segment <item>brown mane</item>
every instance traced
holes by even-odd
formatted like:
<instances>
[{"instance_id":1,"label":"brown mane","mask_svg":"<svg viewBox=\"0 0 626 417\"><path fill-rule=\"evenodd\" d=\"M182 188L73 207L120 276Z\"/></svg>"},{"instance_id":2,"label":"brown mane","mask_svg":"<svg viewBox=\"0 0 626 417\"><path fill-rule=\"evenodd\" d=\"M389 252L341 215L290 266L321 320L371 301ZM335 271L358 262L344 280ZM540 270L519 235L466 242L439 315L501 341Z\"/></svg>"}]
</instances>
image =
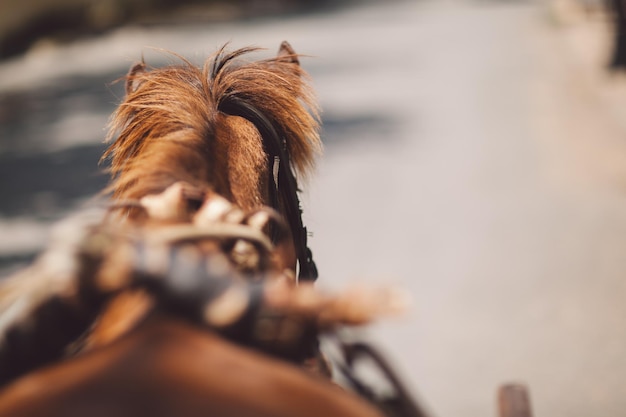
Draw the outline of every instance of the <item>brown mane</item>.
<instances>
[{"instance_id":1,"label":"brown mane","mask_svg":"<svg viewBox=\"0 0 626 417\"><path fill-rule=\"evenodd\" d=\"M108 142L117 136L102 158L110 158L113 179L109 189L117 199L137 199L150 194L158 193L177 181L184 181L197 187L208 187L245 209L261 206L266 199L269 168L258 126L251 121L224 111L225 104L236 100L250 107L267 119L284 138L294 169L298 175L305 176L313 164L314 158L321 148L318 131L319 123L317 103L304 71L300 67L296 56L286 43L276 58L253 62L242 62L241 57L258 49L246 48L227 53L223 47L200 68L181 58L182 64L147 70L145 64L137 64L127 76L127 96L111 118Z\"/></svg>"}]
</instances>

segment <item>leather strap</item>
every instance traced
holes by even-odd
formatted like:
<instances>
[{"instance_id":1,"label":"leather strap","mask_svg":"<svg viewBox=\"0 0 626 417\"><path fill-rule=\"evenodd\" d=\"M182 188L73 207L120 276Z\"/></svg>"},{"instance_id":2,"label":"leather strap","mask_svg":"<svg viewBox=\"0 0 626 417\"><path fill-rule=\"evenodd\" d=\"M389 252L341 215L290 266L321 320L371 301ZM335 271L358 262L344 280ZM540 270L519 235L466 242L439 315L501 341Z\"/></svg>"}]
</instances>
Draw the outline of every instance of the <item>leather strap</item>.
<instances>
[{"instance_id":1,"label":"leather strap","mask_svg":"<svg viewBox=\"0 0 626 417\"><path fill-rule=\"evenodd\" d=\"M268 165L272 170L271 176L270 198L273 208L284 214L290 226L299 266L298 280L307 281L315 281L318 276L318 271L307 243L307 231L302 222L302 211L298 195L298 185L291 166L284 133L281 128L264 114L244 99L232 95L227 97L219 104L219 110L227 114L243 117L253 123L259 131L263 139L265 148L268 155ZM278 184L274 179L278 178Z\"/></svg>"}]
</instances>

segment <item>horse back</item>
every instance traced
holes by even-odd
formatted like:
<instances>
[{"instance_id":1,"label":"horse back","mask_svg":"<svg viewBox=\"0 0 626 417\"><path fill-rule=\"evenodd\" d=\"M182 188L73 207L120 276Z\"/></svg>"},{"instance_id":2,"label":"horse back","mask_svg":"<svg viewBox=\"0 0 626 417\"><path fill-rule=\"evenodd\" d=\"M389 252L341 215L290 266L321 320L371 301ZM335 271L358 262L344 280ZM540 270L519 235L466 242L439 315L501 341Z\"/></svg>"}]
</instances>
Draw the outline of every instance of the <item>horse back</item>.
<instances>
[{"instance_id":1,"label":"horse back","mask_svg":"<svg viewBox=\"0 0 626 417\"><path fill-rule=\"evenodd\" d=\"M82 417L86 415L93 417L179 416L184 417L202 416L237 417L339 416L380 417L377 411L365 402L325 379L303 372L300 368L233 344L209 332L199 330L180 321L160 318L146 323L138 330L105 347L28 375L10 386L0 396L0 415L27 417Z\"/></svg>"}]
</instances>

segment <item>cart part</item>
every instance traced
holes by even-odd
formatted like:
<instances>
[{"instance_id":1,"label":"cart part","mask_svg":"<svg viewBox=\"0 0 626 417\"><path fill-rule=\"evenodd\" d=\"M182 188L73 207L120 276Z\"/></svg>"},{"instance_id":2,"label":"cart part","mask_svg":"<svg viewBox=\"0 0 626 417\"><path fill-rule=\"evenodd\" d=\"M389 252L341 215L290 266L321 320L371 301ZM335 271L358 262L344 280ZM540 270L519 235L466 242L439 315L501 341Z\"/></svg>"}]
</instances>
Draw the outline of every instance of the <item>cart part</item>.
<instances>
[{"instance_id":1,"label":"cart part","mask_svg":"<svg viewBox=\"0 0 626 417\"><path fill-rule=\"evenodd\" d=\"M427 413L417 403L391 366L380 353L369 344L362 342L346 342L338 339L343 356L343 361L334 361L337 369L347 381L354 391L375 405L388 417L428 417ZM392 392L382 396L373 387L369 386L357 376L357 362L369 362L376 367L391 388Z\"/></svg>"}]
</instances>

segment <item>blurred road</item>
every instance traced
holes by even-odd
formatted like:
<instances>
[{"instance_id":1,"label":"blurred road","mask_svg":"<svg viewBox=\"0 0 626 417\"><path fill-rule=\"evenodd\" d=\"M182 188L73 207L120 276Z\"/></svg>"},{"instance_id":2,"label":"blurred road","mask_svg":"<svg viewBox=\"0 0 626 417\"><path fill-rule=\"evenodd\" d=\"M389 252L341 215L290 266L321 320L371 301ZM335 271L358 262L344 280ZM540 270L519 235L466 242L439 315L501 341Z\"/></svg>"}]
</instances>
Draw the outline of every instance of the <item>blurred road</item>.
<instances>
[{"instance_id":1,"label":"blurred road","mask_svg":"<svg viewBox=\"0 0 626 417\"><path fill-rule=\"evenodd\" d=\"M435 417L474 417L495 415L495 388L503 382L522 381L529 384L536 416L557 417L622 416L626 407L626 159L626 128L619 103L626 103L626 88L600 72L602 29L595 26L561 26L534 2L437 1L433 2L389 2L305 16L202 27L127 29L58 49L42 49L0 66L0 215L0 250L6 265L27 257L43 243L48 223L97 191L105 179L95 173L103 128L120 88L106 85L144 52L150 64L164 59L145 45L169 49L189 57L203 57L228 40L235 47L252 44L275 48L286 38L301 53L313 56L302 61L312 75L324 109L326 154L305 198L306 222L315 235L310 241L321 272L320 286L339 287L353 282L390 283L407 288L415 304L408 317L382 322L365 334L386 350Z\"/></svg>"}]
</instances>

